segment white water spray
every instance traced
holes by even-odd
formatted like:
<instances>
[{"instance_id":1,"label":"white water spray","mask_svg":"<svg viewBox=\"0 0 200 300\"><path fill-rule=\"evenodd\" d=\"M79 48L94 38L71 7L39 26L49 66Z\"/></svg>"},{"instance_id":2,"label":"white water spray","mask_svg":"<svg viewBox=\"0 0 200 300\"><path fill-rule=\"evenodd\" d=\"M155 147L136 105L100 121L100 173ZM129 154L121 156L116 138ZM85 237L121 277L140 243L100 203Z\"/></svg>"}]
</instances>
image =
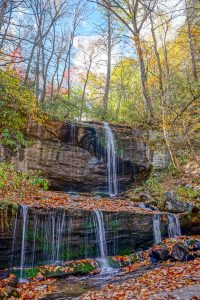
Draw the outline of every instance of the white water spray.
<instances>
[{"instance_id":1,"label":"white water spray","mask_svg":"<svg viewBox=\"0 0 200 300\"><path fill-rule=\"evenodd\" d=\"M117 169L117 163L116 148L116 144L113 132L108 124L104 122L104 126L106 142L106 146L107 166L107 173L108 191L111 197L112 196L116 196L118 192L118 188Z\"/></svg>"},{"instance_id":2,"label":"white water spray","mask_svg":"<svg viewBox=\"0 0 200 300\"><path fill-rule=\"evenodd\" d=\"M103 272L109 272L113 269L109 266L107 259L106 260L107 254L107 245L106 241L105 228L104 223L103 214L101 211L95 210L95 214L96 218L95 217L96 225L96 233L99 245L100 253L100 257L98 260L100 261L101 267Z\"/></svg>"},{"instance_id":3,"label":"white water spray","mask_svg":"<svg viewBox=\"0 0 200 300\"><path fill-rule=\"evenodd\" d=\"M22 216L23 220L22 234L22 238L21 253L20 271L20 277L19 281L23 282L24 281L23 276L23 272L25 259L26 243L27 224L28 208L26 205L21 205Z\"/></svg>"},{"instance_id":4,"label":"white water spray","mask_svg":"<svg viewBox=\"0 0 200 300\"><path fill-rule=\"evenodd\" d=\"M180 222L178 216L174 214L169 214L168 217L168 235L170 238L178 236L181 236L181 231Z\"/></svg>"},{"instance_id":5,"label":"white water spray","mask_svg":"<svg viewBox=\"0 0 200 300\"><path fill-rule=\"evenodd\" d=\"M161 215L155 214L153 218L153 224L154 234L154 238L155 244L157 244L161 243L162 239L161 237L160 222L160 216Z\"/></svg>"}]
</instances>

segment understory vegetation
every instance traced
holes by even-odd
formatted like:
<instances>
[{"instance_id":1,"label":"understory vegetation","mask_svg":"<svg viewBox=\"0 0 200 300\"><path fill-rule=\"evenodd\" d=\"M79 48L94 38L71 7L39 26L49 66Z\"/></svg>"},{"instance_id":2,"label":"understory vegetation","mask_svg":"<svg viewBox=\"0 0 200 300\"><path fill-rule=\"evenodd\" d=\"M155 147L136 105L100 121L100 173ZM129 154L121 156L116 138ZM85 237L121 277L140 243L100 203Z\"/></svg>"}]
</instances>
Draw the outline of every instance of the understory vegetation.
<instances>
[{"instance_id":1,"label":"understory vegetation","mask_svg":"<svg viewBox=\"0 0 200 300\"><path fill-rule=\"evenodd\" d=\"M200 0L0 0L0 243L0 300L37 300L53 292L58 278L65 277L70 296L63 296L61 290L52 299L63 298L85 300L116 299L154 300L174 299L172 292L176 289L180 293L185 287L188 291L199 283L200 273L200 248L199 223L200 209ZM89 276L100 274L98 282ZM85 276L79 279L75 282L74 276ZM101 289L106 280L111 283ZM196 295L190 300L200 300Z\"/></svg>"},{"instance_id":2,"label":"understory vegetation","mask_svg":"<svg viewBox=\"0 0 200 300\"><path fill-rule=\"evenodd\" d=\"M17 3L16 8L8 0L0 9L2 17L0 25L3 31L0 47L0 138L2 143L14 151L27 144L25 133L29 122L34 121L42 123L48 118L63 120L97 120L130 124L136 127L144 127L163 131L164 138L174 166L179 167L176 152L180 149L194 157L199 146L200 134L199 103L200 97L199 68L199 50L200 44L199 35L199 2L194 0L181 1L175 11L180 11L184 18L180 22L173 8L164 7L162 1L150 1L147 6L142 2L134 1L130 4L128 0L121 3L109 4L105 1L93 1L99 3L99 15L103 21L94 31L97 36L84 43L80 38L76 43L76 35L78 30L82 30L83 22L87 14L87 9L91 8L89 2L82 0L77 3L70 18L66 17L73 3L62 0L57 8L54 2L49 1L48 11L44 14L46 2L42 0L40 10L34 10L34 5L29 6L26 0ZM18 27L18 23L21 29L20 33L16 30L11 39L8 34L12 26ZM116 54L116 49L122 49L114 62L111 56ZM37 22L38 18L45 26L41 29ZM16 19L16 25L11 24L12 18ZM78 63L77 56L84 61ZM135 11L135 17L133 21L132 11ZM129 23L134 24L133 28L129 27ZM21 15L17 14L20 9Z\"/></svg>"},{"instance_id":3,"label":"understory vegetation","mask_svg":"<svg viewBox=\"0 0 200 300\"><path fill-rule=\"evenodd\" d=\"M165 205L166 197L166 192L170 191L174 193L175 197L180 201L190 203L196 207L200 207L200 179L198 174L187 174L186 167L190 164L189 160L184 160L184 163L180 158L180 163L183 169L178 170L171 164L164 170L153 170L147 180L142 183L136 184L133 188L133 190L129 192L129 197L133 199L134 202L137 198L141 202L143 193L147 196L146 202L156 206L163 210ZM145 201L145 195L144 198Z\"/></svg>"},{"instance_id":4,"label":"understory vegetation","mask_svg":"<svg viewBox=\"0 0 200 300\"><path fill-rule=\"evenodd\" d=\"M48 182L42 175L40 171L33 171L29 170L28 172L16 171L15 166L9 163L0 163L0 209L5 209L7 205L13 203L17 203L21 199L25 199L32 194L32 195L36 195L42 190L48 190L49 188Z\"/></svg>"}]
</instances>

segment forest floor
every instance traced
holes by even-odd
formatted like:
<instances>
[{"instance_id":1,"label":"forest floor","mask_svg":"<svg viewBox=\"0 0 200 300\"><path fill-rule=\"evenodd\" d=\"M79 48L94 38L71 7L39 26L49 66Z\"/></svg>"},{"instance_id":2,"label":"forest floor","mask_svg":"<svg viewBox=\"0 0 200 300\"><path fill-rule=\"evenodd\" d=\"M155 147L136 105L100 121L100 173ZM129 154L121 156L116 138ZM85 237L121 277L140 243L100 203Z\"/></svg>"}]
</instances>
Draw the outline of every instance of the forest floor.
<instances>
[{"instance_id":1,"label":"forest floor","mask_svg":"<svg viewBox=\"0 0 200 300\"><path fill-rule=\"evenodd\" d=\"M111 258L121 264L119 268L121 276L118 279L114 271L111 279L96 287L92 286L91 282L95 280L97 283L99 273L98 266L91 261L94 267L97 267L96 271L89 272L87 277L73 277L70 279L69 275L73 273L66 273L66 277L61 280L63 286L66 285L63 291L71 293L70 289L83 284L82 288L75 291L80 300L162 300L176 299L183 300L199 300L200 282L200 236L192 236L190 237L185 236L176 238L164 240L160 245L155 245L147 250L135 254L137 257L130 265L129 256L117 256ZM33 299L49 299L55 299L61 291L59 275L57 279L47 278L45 275L47 271L51 272L51 276L55 277L55 272L52 276L52 271L57 272L60 267L56 266L42 266L38 268L38 272L35 277L30 277L28 281L21 283L17 282L16 276L12 274L7 278L0 281L0 300L13 300L17 298L22 300ZM187 249L188 260L181 261L181 253L183 244ZM162 256L168 250L168 255L162 259L152 260L156 252ZM71 261L70 269L78 263L82 265L87 263L87 260L80 261ZM72 298L65 298L61 293L59 299L74 299ZM102 279L106 274L100 274ZM180 251L177 252L177 246ZM84 289L89 291L85 293Z\"/></svg>"},{"instance_id":2,"label":"forest floor","mask_svg":"<svg viewBox=\"0 0 200 300\"><path fill-rule=\"evenodd\" d=\"M173 192L174 196L180 201L189 203L200 209L200 155L198 161L199 162L193 161L189 162L182 167L180 171L170 166L165 170L156 171L152 171L148 179L141 183L141 182L136 183L130 190L124 193L124 199L130 199L135 202L144 200L143 201L150 205L154 205L162 211L164 208L166 200L166 192Z\"/></svg>"},{"instance_id":3,"label":"forest floor","mask_svg":"<svg viewBox=\"0 0 200 300\"><path fill-rule=\"evenodd\" d=\"M134 300L162 300L166 299L195 300L200 299L200 260L199 258L192 261L186 262L168 262L162 263L159 267L147 272L139 278L131 279L119 284L113 284L105 285L101 290L89 292L79 298L82 300L123 300L127 299ZM184 294L184 298L180 297Z\"/></svg>"},{"instance_id":4,"label":"forest floor","mask_svg":"<svg viewBox=\"0 0 200 300\"><path fill-rule=\"evenodd\" d=\"M118 211L144 213L152 214L154 212L138 207L141 202L158 207L162 210L165 202L165 192L172 191L177 198L182 201L191 203L197 207L200 207L200 174L195 171L191 171L192 166L189 171L185 170L181 172L171 170L154 173L142 184L136 185L127 192L122 194L115 198L103 198L89 194L85 194L75 195L62 192L44 191L39 186L30 184L26 179L18 180L18 175L11 171L3 182L4 186L0 190L0 209L12 204L14 205L25 204L35 208L63 207L67 209L90 210L98 209L105 211ZM89 292L83 295L80 299L85 300L108 300L106 299L121 300L129 299L134 300L163 300L167 299L194 300L200 300L200 258L195 256L195 259L186 262L170 261L160 262L159 266L152 270L148 270L142 275L136 278L129 279L119 284L116 283L105 285L102 289ZM6 286L6 295L0 296L0 300L8 299L13 300L17 298L22 299L38 299L44 295L53 292L54 288L55 279L48 279L42 276L38 278L33 278L29 282L17 284L16 290L16 298L14 294L9 297L8 285L6 280L12 280L13 275L9 275L12 277L0 282L0 290L3 294ZM136 263L124 268L124 272L134 272L142 267L147 266L150 262L143 261L141 264L137 262ZM147 195L146 199L143 194Z\"/></svg>"},{"instance_id":5,"label":"forest floor","mask_svg":"<svg viewBox=\"0 0 200 300\"><path fill-rule=\"evenodd\" d=\"M10 203L13 204L26 204L32 207L44 208L47 207L63 207L67 209L77 209L90 210L97 209L105 211L118 211L143 212L143 208L139 208L139 203L144 202L149 205L157 207L163 212L166 199L166 192L171 191L177 199L183 202L187 202L199 208L200 208L200 157L197 162L193 161L189 162L181 167L181 172L171 166L168 169L160 171L152 171L148 179L136 183L127 191L118 195L116 198L102 197L91 193L69 194L62 192L57 192L42 190L41 185L44 180L34 175L32 177L26 174L16 172L12 166L6 165L0 168L0 207Z\"/></svg>"},{"instance_id":6,"label":"forest floor","mask_svg":"<svg viewBox=\"0 0 200 300\"><path fill-rule=\"evenodd\" d=\"M48 191L42 190L36 186L29 185L27 186L26 182L17 189L11 187L4 189L0 189L0 206L4 204L24 204L36 208L45 208L50 207L54 208L61 207L68 209L94 210L95 209L105 211L117 211L121 212L124 211L144 213L144 209L139 207L140 204L144 202L149 205L157 207L162 211L164 210L164 205L166 200L165 193L168 191L172 191L177 199L183 202L187 202L199 208L200 208L200 176L182 173L174 175L162 172L153 174L143 183L137 184L127 191L114 198L96 196L91 193L69 194L64 192ZM145 210L145 212L150 214L153 212Z\"/></svg>"}]
</instances>

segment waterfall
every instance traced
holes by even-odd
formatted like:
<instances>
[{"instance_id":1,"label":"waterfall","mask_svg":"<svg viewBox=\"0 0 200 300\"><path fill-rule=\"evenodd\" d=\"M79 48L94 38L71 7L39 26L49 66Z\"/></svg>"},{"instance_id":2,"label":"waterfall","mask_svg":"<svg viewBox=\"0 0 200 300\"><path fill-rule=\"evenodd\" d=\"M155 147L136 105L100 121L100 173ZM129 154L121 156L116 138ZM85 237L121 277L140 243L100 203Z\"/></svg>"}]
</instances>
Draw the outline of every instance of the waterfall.
<instances>
[{"instance_id":1,"label":"waterfall","mask_svg":"<svg viewBox=\"0 0 200 300\"><path fill-rule=\"evenodd\" d=\"M21 205L21 212L23 221L22 234L21 252L21 256L20 269L20 281L23 282L23 272L25 260L26 243L27 226L28 214L28 207L25 205Z\"/></svg>"},{"instance_id":2,"label":"waterfall","mask_svg":"<svg viewBox=\"0 0 200 300\"><path fill-rule=\"evenodd\" d=\"M36 213L34 216L34 231L33 242L32 257L32 267L34 267L35 254L36 246L36 236L38 232L38 216Z\"/></svg>"},{"instance_id":3,"label":"waterfall","mask_svg":"<svg viewBox=\"0 0 200 300\"><path fill-rule=\"evenodd\" d=\"M14 223L13 233L12 244L11 258L10 267L11 268L13 267L14 259L15 244L16 240L17 227L18 215L18 211L17 211Z\"/></svg>"},{"instance_id":4,"label":"waterfall","mask_svg":"<svg viewBox=\"0 0 200 300\"><path fill-rule=\"evenodd\" d=\"M116 148L116 144L113 132L108 124L104 122L103 124L104 126L106 143L106 147L107 167L107 175L108 191L111 197L117 195L118 191L118 187L117 170L117 163Z\"/></svg>"},{"instance_id":5,"label":"waterfall","mask_svg":"<svg viewBox=\"0 0 200 300\"><path fill-rule=\"evenodd\" d=\"M74 162L75 152L76 136L76 125L73 123L71 123L70 128L70 142L72 147L71 156L71 161L70 163L71 173L74 168ZM71 181L70 184L70 188L69 192L73 192L74 189L73 190L73 186L74 188L72 179L73 174L72 173L70 180Z\"/></svg>"},{"instance_id":6,"label":"waterfall","mask_svg":"<svg viewBox=\"0 0 200 300\"><path fill-rule=\"evenodd\" d=\"M178 216L174 214L169 214L168 217L168 235L170 238L178 236L181 236L181 231L180 222Z\"/></svg>"},{"instance_id":7,"label":"waterfall","mask_svg":"<svg viewBox=\"0 0 200 300\"><path fill-rule=\"evenodd\" d=\"M95 214L96 228L96 234L98 241L100 253L100 257L99 260L101 265L102 271L106 271L107 272L111 270L111 269L106 258L107 256L107 247L105 231L104 221L102 212L97 210L94 210Z\"/></svg>"},{"instance_id":8,"label":"waterfall","mask_svg":"<svg viewBox=\"0 0 200 300\"><path fill-rule=\"evenodd\" d=\"M154 238L155 244L157 244L161 243L162 238L161 237L160 222L160 215L156 214L154 214L153 219L153 224L154 234Z\"/></svg>"},{"instance_id":9,"label":"waterfall","mask_svg":"<svg viewBox=\"0 0 200 300\"><path fill-rule=\"evenodd\" d=\"M56 245L56 261L58 262L60 258L60 245L62 241L62 237L65 223L65 211L64 208L62 213L60 217L59 215L59 221L57 223L57 228Z\"/></svg>"}]
</instances>

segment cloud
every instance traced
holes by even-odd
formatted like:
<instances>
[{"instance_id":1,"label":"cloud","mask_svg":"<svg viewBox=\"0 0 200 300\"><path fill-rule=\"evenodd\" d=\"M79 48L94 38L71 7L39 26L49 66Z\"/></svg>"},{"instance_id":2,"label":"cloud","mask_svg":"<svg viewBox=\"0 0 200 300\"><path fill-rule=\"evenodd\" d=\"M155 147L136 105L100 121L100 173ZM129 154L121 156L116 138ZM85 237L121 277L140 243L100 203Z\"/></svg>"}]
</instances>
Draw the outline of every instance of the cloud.
<instances>
[{"instance_id":1,"label":"cloud","mask_svg":"<svg viewBox=\"0 0 200 300\"><path fill-rule=\"evenodd\" d=\"M93 63L92 61L92 71L95 72L104 74L106 73L107 59L107 54L105 48L102 44L103 44L100 36L98 35L92 35L88 36L77 36L74 41L74 46L76 50L76 54L74 58L74 65L78 67L81 71L83 71L87 69L89 64L89 60L92 56ZM114 65L119 59L120 55L119 46L115 46L112 50L112 64Z\"/></svg>"}]
</instances>

